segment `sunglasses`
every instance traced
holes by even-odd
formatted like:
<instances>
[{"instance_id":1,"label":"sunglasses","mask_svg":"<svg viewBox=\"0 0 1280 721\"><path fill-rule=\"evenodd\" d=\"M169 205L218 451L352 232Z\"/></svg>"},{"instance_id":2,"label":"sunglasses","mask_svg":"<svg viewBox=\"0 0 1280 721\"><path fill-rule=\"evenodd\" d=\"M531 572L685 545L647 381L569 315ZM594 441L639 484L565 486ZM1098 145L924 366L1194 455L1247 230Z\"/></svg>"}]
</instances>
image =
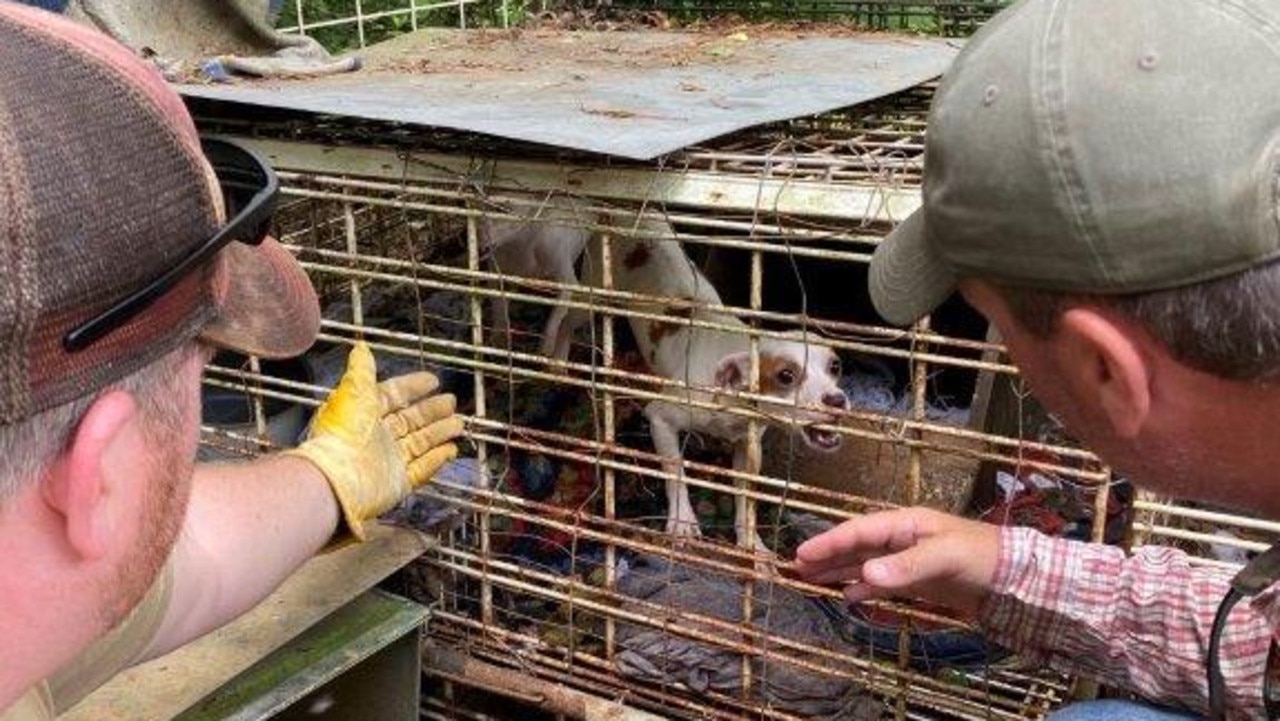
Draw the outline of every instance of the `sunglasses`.
<instances>
[{"instance_id":1,"label":"sunglasses","mask_svg":"<svg viewBox=\"0 0 1280 721\"><path fill-rule=\"evenodd\" d=\"M272 169L255 153L227 140L212 138L201 138L203 153L214 169L223 197L229 222L200 247L144 286L96 316L77 326L63 337L63 347L69 353L83 350L112 331L121 327L150 306L192 272L211 260L221 249L234 240L254 246L260 244L267 235L279 192L279 183Z\"/></svg>"},{"instance_id":2,"label":"sunglasses","mask_svg":"<svg viewBox=\"0 0 1280 721\"><path fill-rule=\"evenodd\" d=\"M1206 669L1208 676L1210 721L1220 721L1225 720L1226 689L1220 661L1221 637L1231 610L1243 599L1260 593L1275 583L1280 576L1280 544L1272 546L1251 561L1232 578L1228 593L1217 609L1211 631L1206 661ZM1262 694L1267 718L1273 721L1280 719L1280 648L1273 637L1270 644L1263 680Z\"/></svg>"}]
</instances>

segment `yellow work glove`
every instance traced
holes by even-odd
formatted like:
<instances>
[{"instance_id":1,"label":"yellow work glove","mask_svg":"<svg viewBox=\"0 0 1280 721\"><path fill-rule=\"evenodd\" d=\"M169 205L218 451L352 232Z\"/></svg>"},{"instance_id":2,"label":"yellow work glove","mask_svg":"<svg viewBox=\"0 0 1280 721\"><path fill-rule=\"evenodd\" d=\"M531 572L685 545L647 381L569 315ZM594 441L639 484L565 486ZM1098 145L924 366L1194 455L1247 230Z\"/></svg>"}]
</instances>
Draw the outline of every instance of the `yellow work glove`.
<instances>
[{"instance_id":1,"label":"yellow work glove","mask_svg":"<svg viewBox=\"0 0 1280 721\"><path fill-rule=\"evenodd\" d=\"M410 373L378 384L374 357L365 342L357 342L349 354L346 373L313 418L306 442L285 453L305 458L320 469L329 482L351 533L359 540L366 539L365 523L394 507L415 488L429 481L444 464L456 457L458 448L452 441L464 430L461 419L455 415L456 398L451 394L435 394L440 381L429 372Z\"/></svg>"}]
</instances>

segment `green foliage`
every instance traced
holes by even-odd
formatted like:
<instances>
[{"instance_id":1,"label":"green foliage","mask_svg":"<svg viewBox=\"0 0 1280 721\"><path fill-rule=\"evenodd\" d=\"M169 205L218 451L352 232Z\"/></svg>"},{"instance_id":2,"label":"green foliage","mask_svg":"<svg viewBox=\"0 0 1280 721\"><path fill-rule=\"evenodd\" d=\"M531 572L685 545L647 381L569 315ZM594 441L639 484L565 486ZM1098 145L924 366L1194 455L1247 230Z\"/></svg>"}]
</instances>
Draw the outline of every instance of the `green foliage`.
<instances>
[{"instance_id":1,"label":"green foliage","mask_svg":"<svg viewBox=\"0 0 1280 721\"><path fill-rule=\"evenodd\" d=\"M642 10L660 10L681 23L731 14L755 22L782 21L823 21L850 22L877 30L960 36L969 34L1012 0L669 0L613 0L612 7Z\"/></svg>"},{"instance_id":2,"label":"green foliage","mask_svg":"<svg viewBox=\"0 0 1280 721\"><path fill-rule=\"evenodd\" d=\"M412 30L416 22L417 27L501 27L503 22L503 0L485 0L447 7L430 7L444 4L447 0L337 0L301 0L301 14L306 34L314 37L331 52L338 53L361 48L361 30L364 44L372 44ZM299 23L299 3L295 0L286 0L278 25L282 29L298 28ZM518 0L506 0L508 18L513 25L524 18L523 4ZM357 20L358 15L365 18L362 29Z\"/></svg>"},{"instance_id":3,"label":"green foliage","mask_svg":"<svg viewBox=\"0 0 1280 721\"><path fill-rule=\"evenodd\" d=\"M504 21L515 27L527 18L531 8L552 10L593 8L601 12L660 10L678 22L704 21L731 14L752 22L808 20L852 22L877 30L956 36L966 36L1011 0L608 0L477 0L458 6L419 8L446 4L449 0L301 0L301 14L308 33L336 54L361 47L361 29L357 22L357 1L363 17L363 42L367 45L410 31L415 25L419 27L503 27ZM278 26L285 29L298 27L299 0L286 0Z\"/></svg>"}]
</instances>

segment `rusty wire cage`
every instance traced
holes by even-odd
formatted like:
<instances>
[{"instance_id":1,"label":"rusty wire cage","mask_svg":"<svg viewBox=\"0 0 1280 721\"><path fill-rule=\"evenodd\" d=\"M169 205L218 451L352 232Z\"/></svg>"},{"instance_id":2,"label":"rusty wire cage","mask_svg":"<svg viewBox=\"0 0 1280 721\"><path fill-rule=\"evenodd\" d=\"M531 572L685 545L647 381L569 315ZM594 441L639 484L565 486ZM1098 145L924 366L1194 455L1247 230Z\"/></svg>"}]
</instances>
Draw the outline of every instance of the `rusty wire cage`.
<instances>
[{"instance_id":1,"label":"rusty wire cage","mask_svg":"<svg viewBox=\"0 0 1280 721\"><path fill-rule=\"evenodd\" d=\"M431 368L457 396L468 421L468 458L393 515L396 522L429 527L441 542L397 581L398 589L432 607L422 718L535 718L537 713L584 717L813 718L1038 719L1071 695L1071 679L1045 669L1029 668L941 610L907 603L873 603L851 615L834 589L814 587L789 576L785 560L800 540L857 513L916 502L1005 522L1023 521L1027 505L1008 502L1010 484L1049 488L1076 536L1119 543L1178 543L1209 563L1234 563L1275 535L1275 524L1139 496L1069 438L1030 399L1000 347L971 312L954 302L907 331L883 326L865 300L867 261L880 238L919 204L925 116L933 88L927 84L862 106L752 129L648 163L613 160L457 133L320 117L251 117L227 107L195 105L201 128L235 136L273 161L284 186L276 233L307 268L323 299L324 319L319 345L299 363L269 364L242 358L217 358L206 373L205 455L250 455L295 442L309 412L336 381L347 348L358 337L370 341L385 372ZM607 270L593 282L570 283L504 273L485 246L486 222L503 221L586 230L603 259L638 235L673 249L702 273L724 302L708 317L695 302L617 288ZM845 440L832 455L796 443L787 408L761 393L761 343L795 334L838 353L852 405L825 427ZM692 488L703 537L673 539L663 526L664 480L672 475L654 449L642 408L673 397L706 411L744 419L751 429L740 468L726 444L691 435L685 439L682 477ZM640 352L631 326L636 318L736 333L748 348L751 380L742 390L699 396L685 379L657 376ZM559 306L589 315L565 361L538 352L545 319ZM739 508L775 556L760 555L735 538L732 516ZM697 656L704 673L675 672L662 658ZM506 301L508 324L498 329L495 300Z\"/></svg>"},{"instance_id":2,"label":"rusty wire cage","mask_svg":"<svg viewBox=\"0 0 1280 721\"><path fill-rule=\"evenodd\" d=\"M215 363L206 376L211 388L289 404L313 405L335 378L335 364L353 339L365 337L392 368L432 367L462 399L485 483L442 478L426 492L461 512L440 547L407 575L408 592L432 605L431 642L478 663L507 667L669 715L786 718L815 717L770 686L769 676L812 686L838 699L872 699L876 711L913 718L1021 718L1038 716L1063 698L1067 680L988 655L951 667L916 642L913 628L964 638L966 627L931 609L892 605L829 638L792 634L773 621L796 611L841 614L837 592L793 580L733 541L732 523L718 518L740 498L770 547L785 558L799 539L854 513L897 503L923 502L964 511L982 466L1032 467L1092 485L1107 480L1086 451L988 431L942 406L965 407L1012 372L983 334L885 328L854 311L836 312L864 281L869 252L890 225L918 204L923 113L931 89L924 86L865 108L755 130L668 157L659 165L609 163L488 146L486 155L456 153L462 139L333 121L244 124L206 119L206 126L244 135L279 168L287 201L278 216L279 233L312 274L327 309L320 345L308 373ZM655 241L680 244L722 291L733 326L755 349L763 339L799 329L884 382L881 406L855 405L835 426L847 441L833 457L802 450L756 387L715 408L773 428L749 448L746 469L730 471L725 449L709 441L687 452L686 482L695 487L706 538L673 542L662 526L662 469L637 410L683 380L656 377L637 356L627 323L666 299L503 274L486 263L481 231L486 217L536 218L549 198L574 198L575 219L608 240L631 222L602 223L606 218L658 217L668 232ZM720 660L737 689L639 673L632 638L653 631ZM691 608L627 594L627 574L662 563L672 578L715 579L732 589L737 608ZM298 420L256 402L244 428L206 428L209 445L288 443ZM578 334L568 364L537 353L542 318L557 303L587 310L596 318ZM453 675L450 690L423 701L429 718L460 717ZM513 305L510 333L495 336L491 301L501 295ZM529 479L553 468L550 487ZM618 657L633 657L629 674L619 670ZM800 293L772 292L775 281Z\"/></svg>"}]
</instances>

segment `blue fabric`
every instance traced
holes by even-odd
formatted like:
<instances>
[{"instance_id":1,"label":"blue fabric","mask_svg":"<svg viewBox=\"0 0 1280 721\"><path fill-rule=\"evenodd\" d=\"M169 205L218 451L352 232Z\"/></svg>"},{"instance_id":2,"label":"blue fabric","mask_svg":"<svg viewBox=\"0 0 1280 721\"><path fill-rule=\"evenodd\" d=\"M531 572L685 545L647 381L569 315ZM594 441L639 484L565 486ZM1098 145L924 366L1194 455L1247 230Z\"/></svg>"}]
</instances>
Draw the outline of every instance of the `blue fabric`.
<instances>
[{"instance_id":1,"label":"blue fabric","mask_svg":"<svg viewBox=\"0 0 1280 721\"><path fill-rule=\"evenodd\" d=\"M68 4L68 0L18 0L20 3L59 13L63 12Z\"/></svg>"},{"instance_id":2,"label":"blue fabric","mask_svg":"<svg viewBox=\"0 0 1280 721\"><path fill-rule=\"evenodd\" d=\"M1072 704L1052 713L1046 717L1045 721L1202 721L1200 717L1171 709L1153 706L1138 702L1118 700L1098 700Z\"/></svg>"}]
</instances>

